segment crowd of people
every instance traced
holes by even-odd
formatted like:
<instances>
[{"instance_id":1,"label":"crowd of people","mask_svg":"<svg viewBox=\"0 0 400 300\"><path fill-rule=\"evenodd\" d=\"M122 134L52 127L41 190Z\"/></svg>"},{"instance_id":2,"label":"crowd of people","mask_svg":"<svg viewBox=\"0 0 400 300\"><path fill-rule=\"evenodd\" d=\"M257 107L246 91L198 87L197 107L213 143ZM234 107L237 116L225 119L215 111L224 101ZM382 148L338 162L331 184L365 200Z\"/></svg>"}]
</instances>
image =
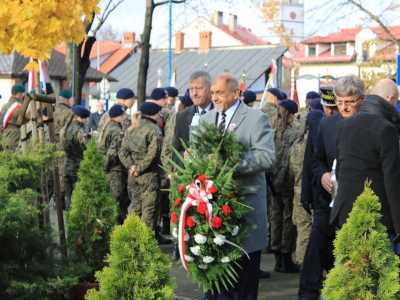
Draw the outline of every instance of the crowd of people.
<instances>
[{"instance_id":1,"label":"crowd of people","mask_svg":"<svg viewBox=\"0 0 400 300\"><path fill-rule=\"evenodd\" d=\"M372 180L372 188L380 198L382 221L393 244L400 242L400 205L396 198L400 193L397 181L400 176L400 155L399 146L400 120L396 106L399 96L399 89L389 78L378 81L368 96L362 80L353 75L341 76L333 87L321 87L319 91L310 91L306 96L306 108L302 109L277 88L269 88L266 93L264 106L256 108L257 94L250 90L241 91L237 80L232 74L224 73L212 78L207 71L194 71L189 77L187 90L180 98L179 105L175 105L180 92L175 87L153 88L150 101L143 102L132 116L126 112L135 104L135 94L130 88L122 88L118 91L116 104L105 112L103 103L97 103L97 112L92 114L83 106L74 106L71 90L62 90L58 93L54 117L57 150L65 150L65 156L59 159L61 190L64 206L68 208L87 140L84 128L85 124L97 132L96 142L100 153L106 156L105 170L111 193L119 208L119 221L121 225L128 214L135 213L153 231L159 244L171 244L172 240L162 236L170 231L169 209L170 203L168 189L173 177L159 166L174 171L172 160L183 168L183 163L174 152L173 148L188 160L184 145L189 142L190 123L197 113L202 121L214 124L224 131L235 123L235 133L246 149L240 156L235 176L240 185L253 187L245 196L245 202L254 208L245 218L252 227L242 245L251 259L244 255L238 262L239 281L232 287L222 288L217 296L207 292L204 299L257 299L259 279L271 277L271 273L260 269L261 251L266 250L275 255L274 271L285 273L301 272L298 299L319 300L324 271L328 271L334 266L333 243L336 233L345 222L356 198L362 192L366 178ZM16 120L25 89L21 84L12 86L12 96L0 113L3 148L15 151L20 143L20 135ZM178 247L174 247L172 259L177 260L180 256ZM337 182L332 180L333 167Z\"/></svg>"}]
</instances>

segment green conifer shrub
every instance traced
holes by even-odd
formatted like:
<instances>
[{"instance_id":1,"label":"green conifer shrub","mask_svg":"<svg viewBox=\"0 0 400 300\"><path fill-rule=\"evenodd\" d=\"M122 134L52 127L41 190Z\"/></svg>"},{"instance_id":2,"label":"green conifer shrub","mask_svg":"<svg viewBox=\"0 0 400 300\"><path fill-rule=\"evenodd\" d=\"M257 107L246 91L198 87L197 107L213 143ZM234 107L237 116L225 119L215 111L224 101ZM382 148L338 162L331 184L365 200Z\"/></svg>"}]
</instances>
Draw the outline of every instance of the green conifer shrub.
<instances>
[{"instance_id":1,"label":"green conifer shrub","mask_svg":"<svg viewBox=\"0 0 400 300\"><path fill-rule=\"evenodd\" d=\"M366 181L363 193L358 197L346 222L338 233L334 243L335 266L327 275L322 293L325 300L360 300L379 299L383 300L396 299L396 293L400 290L399 277L399 259L394 253L390 251L390 242L387 235L386 229L380 221L381 215L380 213L381 205L378 198L370 188L371 181Z\"/></svg>"},{"instance_id":2,"label":"green conifer shrub","mask_svg":"<svg viewBox=\"0 0 400 300\"><path fill-rule=\"evenodd\" d=\"M125 221L123 225L116 227L112 235L110 244L111 252L107 257L108 266L101 271L96 273L96 277L100 285L100 291L89 290L85 299L92 300L107 300L124 299L147 300L156 299L165 300L173 298L175 288L175 284L171 282L170 271L171 265L167 257L159 248L152 231L142 222L138 216L131 214Z\"/></svg>"},{"instance_id":3,"label":"green conifer shrub","mask_svg":"<svg viewBox=\"0 0 400 300\"><path fill-rule=\"evenodd\" d=\"M98 153L94 138L87 143L87 148L84 153L84 157L80 164L78 175L78 180L73 191L71 199L70 210L67 215L66 221L67 225L67 241L69 252L69 261L75 263L84 263L89 269L85 274L81 274L81 281L85 281L94 282L94 272L100 270L105 266L104 258L109 251L109 246L110 236L117 222L117 206L114 199L109 195L109 187L104 170L104 156Z\"/></svg>"},{"instance_id":4,"label":"green conifer shrub","mask_svg":"<svg viewBox=\"0 0 400 300\"><path fill-rule=\"evenodd\" d=\"M6 150L0 152L0 299L69 299L71 287L78 282L78 277L61 257L59 248L55 242L56 238L50 224L43 227L39 222L39 215L45 207L37 207L37 200L39 196L41 169L50 170L57 160L51 153L51 149L29 149L26 156Z\"/></svg>"}]
</instances>

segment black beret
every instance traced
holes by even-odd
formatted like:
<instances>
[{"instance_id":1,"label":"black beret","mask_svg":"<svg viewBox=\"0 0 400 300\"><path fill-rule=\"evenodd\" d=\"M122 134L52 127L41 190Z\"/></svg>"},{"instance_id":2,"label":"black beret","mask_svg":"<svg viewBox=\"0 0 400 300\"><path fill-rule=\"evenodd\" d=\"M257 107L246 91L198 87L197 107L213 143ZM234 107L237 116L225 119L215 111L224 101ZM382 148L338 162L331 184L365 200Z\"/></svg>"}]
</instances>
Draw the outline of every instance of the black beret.
<instances>
[{"instance_id":1,"label":"black beret","mask_svg":"<svg viewBox=\"0 0 400 300\"><path fill-rule=\"evenodd\" d=\"M320 87L321 95L321 104L325 106L337 106L335 102L336 98L333 92L333 87Z\"/></svg>"},{"instance_id":2,"label":"black beret","mask_svg":"<svg viewBox=\"0 0 400 300\"><path fill-rule=\"evenodd\" d=\"M320 98L320 96L317 92L313 91L311 91L307 93L306 96L307 99L311 99Z\"/></svg>"},{"instance_id":3,"label":"black beret","mask_svg":"<svg viewBox=\"0 0 400 300\"><path fill-rule=\"evenodd\" d=\"M292 100L288 99L278 102L280 103L277 104L283 107L291 113L294 114L298 112L298 107L297 103Z\"/></svg>"},{"instance_id":4,"label":"black beret","mask_svg":"<svg viewBox=\"0 0 400 300\"><path fill-rule=\"evenodd\" d=\"M243 100L245 104L247 104L251 102L254 102L256 99L256 95L253 91L249 90L245 90L247 91L243 92Z\"/></svg>"},{"instance_id":5,"label":"black beret","mask_svg":"<svg viewBox=\"0 0 400 300\"><path fill-rule=\"evenodd\" d=\"M283 96L280 90L276 88L270 88L266 91L269 92L279 99L279 100L283 100Z\"/></svg>"},{"instance_id":6,"label":"black beret","mask_svg":"<svg viewBox=\"0 0 400 300\"><path fill-rule=\"evenodd\" d=\"M320 110L316 109L315 110L311 110L308 114L307 113L306 120L309 122L319 116L322 116L323 114L324 113Z\"/></svg>"},{"instance_id":7,"label":"black beret","mask_svg":"<svg viewBox=\"0 0 400 300\"><path fill-rule=\"evenodd\" d=\"M156 115L161 110L161 106L160 106L153 102L145 102L140 105L139 110L142 114L150 116Z\"/></svg>"},{"instance_id":8,"label":"black beret","mask_svg":"<svg viewBox=\"0 0 400 300\"><path fill-rule=\"evenodd\" d=\"M88 118L90 115L90 111L84 107L79 105L76 105L71 108L72 113L82 118Z\"/></svg>"},{"instance_id":9,"label":"black beret","mask_svg":"<svg viewBox=\"0 0 400 300\"><path fill-rule=\"evenodd\" d=\"M48 116L47 109L47 107L42 110L42 115L44 116ZM55 109L55 108L52 104L52 110L54 113Z\"/></svg>"},{"instance_id":10,"label":"black beret","mask_svg":"<svg viewBox=\"0 0 400 300\"><path fill-rule=\"evenodd\" d=\"M310 107L315 110L319 110L323 111L323 107L321 103L321 99L320 98L316 98L312 100L311 100L309 104Z\"/></svg>"},{"instance_id":11,"label":"black beret","mask_svg":"<svg viewBox=\"0 0 400 300\"><path fill-rule=\"evenodd\" d=\"M174 87L167 87L165 88L169 97L177 97L179 93L178 89L177 89Z\"/></svg>"},{"instance_id":12,"label":"black beret","mask_svg":"<svg viewBox=\"0 0 400 300\"><path fill-rule=\"evenodd\" d=\"M134 98L135 94L134 93L131 89L127 88L122 88L118 90L116 97L118 99L122 99L124 100Z\"/></svg>"},{"instance_id":13,"label":"black beret","mask_svg":"<svg viewBox=\"0 0 400 300\"><path fill-rule=\"evenodd\" d=\"M110 118L114 118L119 116L125 113L125 108L121 105L116 104L111 107L109 111L109 116Z\"/></svg>"},{"instance_id":14,"label":"black beret","mask_svg":"<svg viewBox=\"0 0 400 300\"><path fill-rule=\"evenodd\" d=\"M189 94L187 94L183 95L180 99L180 101L187 107L192 106L193 104L193 103L192 99L191 99Z\"/></svg>"},{"instance_id":15,"label":"black beret","mask_svg":"<svg viewBox=\"0 0 400 300\"><path fill-rule=\"evenodd\" d=\"M17 84L13 85L11 90L14 92L19 93L25 93L25 87L21 84Z\"/></svg>"},{"instance_id":16,"label":"black beret","mask_svg":"<svg viewBox=\"0 0 400 300\"><path fill-rule=\"evenodd\" d=\"M59 92L59 96L60 96L66 99L70 99L72 97L72 93L71 91L67 89L64 89Z\"/></svg>"},{"instance_id":17,"label":"black beret","mask_svg":"<svg viewBox=\"0 0 400 300\"><path fill-rule=\"evenodd\" d=\"M281 91L282 96L282 100L284 100L288 99L287 94L285 92Z\"/></svg>"},{"instance_id":18,"label":"black beret","mask_svg":"<svg viewBox=\"0 0 400 300\"><path fill-rule=\"evenodd\" d=\"M159 100L168 96L167 90L163 88L155 88L151 93L151 99L155 100Z\"/></svg>"}]
</instances>

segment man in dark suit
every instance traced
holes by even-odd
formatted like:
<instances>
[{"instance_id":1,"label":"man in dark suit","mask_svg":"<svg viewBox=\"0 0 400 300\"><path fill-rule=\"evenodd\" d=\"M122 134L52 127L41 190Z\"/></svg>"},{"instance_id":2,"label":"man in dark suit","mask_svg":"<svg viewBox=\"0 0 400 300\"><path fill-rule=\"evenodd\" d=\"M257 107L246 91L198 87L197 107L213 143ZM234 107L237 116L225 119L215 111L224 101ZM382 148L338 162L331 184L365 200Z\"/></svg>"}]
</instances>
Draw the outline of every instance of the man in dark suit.
<instances>
[{"instance_id":1,"label":"man in dark suit","mask_svg":"<svg viewBox=\"0 0 400 300\"><path fill-rule=\"evenodd\" d=\"M98 101L96 105L97 110L95 113L91 113L88 126L90 131L97 131L99 122L101 118L101 117L104 113L104 104L100 101Z\"/></svg>"},{"instance_id":2,"label":"man in dark suit","mask_svg":"<svg viewBox=\"0 0 400 300\"><path fill-rule=\"evenodd\" d=\"M251 149L241 154L235 174L235 178L241 186L250 187L245 193L245 202L254 209L246 215L248 237L243 240L242 244L249 256L250 261L245 254L238 261L239 267L235 265L235 269L238 274L238 282L232 287L226 289L220 284L221 292L212 297L208 296L206 299L226 300L231 299L242 299L253 300L257 299L261 253L261 249L267 247L267 239L262 237L267 237L267 207L265 199L267 195L265 172L272 172L275 160L275 151L273 139L273 132L269 118L265 113L246 106L239 98L239 83L233 75L225 73L215 77L210 88L211 96L215 109L201 117L200 122L204 121L226 129L233 125L236 135L241 143Z\"/></svg>"},{"instance_id":3,"label":"man in dark suit","mask_svg":"<svg viewBox=\"0 0 400 300\"><path fill-rule=\"evenodd\" d=\"M357 77L353 75L340 77L333 89L322 95L322 99L333 100L338 104L339 114L335 114L321 119L317 136L316 146L312 158L312 170L316 184L318 185L319 198L314 208L314 219L312 229L303 264L303 268L300 279L299 299L315 300L319 299L323 279L322 274L324 268L328 270L333 267L333 242L335 235L335 226L329 223L331 210L330 206L332 189L333 185L331 177L331 173L333 162L335 158L335 151L336 129L340 121L357 113L365 96L365 87L363 82ZM342 105L346 101L353 101L351 105Z\"/></svg>"}]
</instances>

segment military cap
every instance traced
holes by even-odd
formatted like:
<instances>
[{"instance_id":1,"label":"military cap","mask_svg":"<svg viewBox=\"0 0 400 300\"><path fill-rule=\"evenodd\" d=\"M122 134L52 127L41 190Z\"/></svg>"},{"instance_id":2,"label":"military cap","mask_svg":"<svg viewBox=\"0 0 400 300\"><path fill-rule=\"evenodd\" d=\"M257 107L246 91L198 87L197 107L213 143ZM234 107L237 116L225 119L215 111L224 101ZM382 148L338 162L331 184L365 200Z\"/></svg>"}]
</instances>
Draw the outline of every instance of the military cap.
<instances>
[{"instance_id":1,"label":"military cap","mask_svg":"<svg viewBox=\"0 0 400 300\"><path fill-rule=\"evenodd\" d=\"M42 111L42 115L44 116L48 116L48 114L47 107L45 107ZM52 110L54 113L55 109L55 108L52 104Z\"/></svg>"},{"instance_id":2,"label":"military cap","mask_svg":"<svg viewBox=\"0 0 400 300\"><path fill-rule=\"evenodd\" d=\"M124 100L134 98L135 94L134 93L131 89L127 88L122 88L118 90L116 97L118 99L122 99Z\"/></svg>"},{"instance_id":3,"label":"military cap","mask_svg":"<svg viewBox=\"0 0 400 300\"><path fill-rule=\"evenodd\" d=\"M247 104L251 102L254 102L256 99L256 94L254 92L250 90L247 90L243 92L243 100L245 104Z\"/></svg>"},{"instance_id":4,"label":"military cap","mask_svg":"<svg viewBox=\"0 0 400 300\"><path fill-rule=\"evenodd\" d=\"M179 93L178 89L177 89L174 87L167 87L165 88L169 97L177 97Z\"/></svg>"},{"instance_id":5,"label":"military cap","mask_svg":"<svg viewBox=\"0 0 400 300\"><path fill-rule=\"evenodd\" d=\"M292 100L288 99L278 102L280 103L277 104L283 107L291 113L294 114L298 112L298 107L297 103Z\"/></svg>"},{"instance_id":6,"label":"military cap","mask_svg":"<svg viewBox=\"0 0 400 300\"><path fill-rule=\"evenodd\" d=\"M71 108L72 113L82 118L88 118L90 115L90 111L84 107L79 105L76 105Z\"/></svg>"},{"instance_id":7,"label":"military cap","mask_svg":"<svg viewBox=\"0 0 400 300\"><path fill-rule=\"evenodd\" d=\"M19 93L25 93L25 87L21 84L17 84L13 85L11 90L14 92Z\"/></svg>"},{"instance_id":8,"label":"military cap","mask_svg":"<svg viewBox=\"0 0 400 300\"><path fill-rule=\"evenodd\" d=\"M325 106L337 106L335 102L336 98L333 92L333 87L331 86L327 87L320 87L321 95L321 104Z\"/></svg>"},{"instance_id":9,"label":"military cap","mask_svg":"<svg viewBox=\"0 0 400 300\"><path fill-rule=\"evenodd\" d=\"M312 120L318 117L323 115L323 111L316 109L315 110L311 110L307 115L306 117L306 121L310 122Z\"/></svg>"},{"instance_id":10,"label":"military cap","mask_svg":"<svg viewBox=\"0 0 400 300\"><path fill-rule=\"evenodd\" d=\"M125 108L121 105L114 105L114 107L113 105L109 111L109 116L110 118L114 118L119 116L125 113Z\"/></svg>"},{"instance_id":11,"label":"military cap","mask_svg":"<svg viewBox=\"0 0 400 300\"><path fill-rule=\"evenodd\" d=\"M282 96L282 100L284 100L288 99L287 94L285 92L281 91Z\"/></svg>"},{"instance_id":12,"label":"military cap","mask_svg":"<svg viewBox=\"0 0 400 300\"><path fill-rule=\"evenodd\" d=\"M70 99L72 97L72 93L71 91L67 89L64 89L59 92L59 96L60 96L66 99Z\"/></svg>"},{"instance_id":13,"label":"military cap","mask_svg":"<svg viewBox=\"0 0 400 300\"><path fill-rule=\"evenodd\" d=\"M283 100L283 96L280 90L276 88L270 88L266 91L269 92L279 99L279 100Z\"/></svg>"},{"instance_id":14,"label":"military cap","mask_svg":"<svg viewBox=\"0 0 400 300\"><path fill-rule=\"evenodd\" d=\"M159 100L168 96L167 90L163 88L155 88L151 93L151 99L155 100Z\"/></svg>"},{"instance_id":15,"label":"military cap","mask_svg":"<svg viewBox=\"0 0 400 300\"><path fill-rule=\"evenodd\" d=\"M311 91L306 94L306 99L311 99L320 98L320 96L317 92L313 91Z\"/></svg>"},{"instance_id":16,"label":"military cap","mask_svg":"<svg viewBox=\"0 0 400 300\"><path fill-rule=\"evenodd\" d=\"M321 98L314 98L314 99L310 101L309 106L314 110L319 110L323 111L323 107L321 103Z\"/></svg>"},{"instance_id":17,"label":"military cap","mask_svg":"<svg viewBox=\"0 0 400 300\"><path fill-rule=\"evenodd\" d=\"M192 106L193 104L193 103L192 99L191 99L189 94L187 94L183 95L180 99L180 101L187 107Z\"/></svg>"},{"instance_id":18,"label":"military cap","mask_svg":"<svg viewBox=\"0 0 400 300\"><path fill-rule=\"evenodd\" d=\"M145 102L140 105L139 110L142 114L150 116L156 115L161 110L161 106L160 106L153 102Z\"/></svg>"}]
</instances>

